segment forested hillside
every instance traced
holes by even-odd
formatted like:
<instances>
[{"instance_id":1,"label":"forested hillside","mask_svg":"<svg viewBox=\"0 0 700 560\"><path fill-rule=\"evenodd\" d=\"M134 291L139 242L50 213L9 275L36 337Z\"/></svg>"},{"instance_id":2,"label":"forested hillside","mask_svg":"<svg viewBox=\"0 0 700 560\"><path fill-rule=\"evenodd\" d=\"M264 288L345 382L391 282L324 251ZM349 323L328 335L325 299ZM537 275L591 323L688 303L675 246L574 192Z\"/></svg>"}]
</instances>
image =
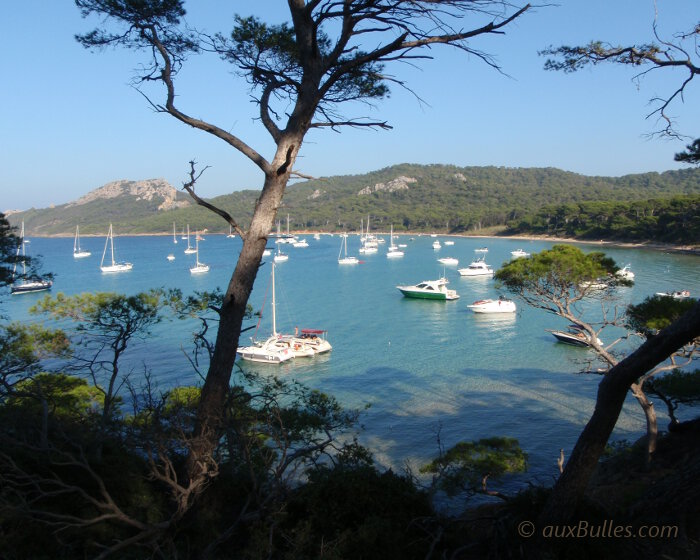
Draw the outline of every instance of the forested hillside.
<instances>
[{"instance_id":1,"label":"forested hillside","mask_svg":"<svg viewBox=\"0 0 700 560\"><path fill-rule=\"evenodd\" d=\"M513 219L508 225L507 234L540 234L561 237L573 237L581 239L598 239L631 241L652 240L663 242L696 244L700 243L700 195L689 195L630 202L587 202L545 206L537 212L518 221Z\"/></svg>"},{"instance_id":2,"label":"forested hillside","mask_svg":"<svg viewBox=\"0 0 700 560\"><path fill-rule=\"evenodd\" d=\"M363 175L339 176L305 181L289 186L278 216L284 228L289 213L291 230L356 231L369 215L372 229L387 230L392 223L395 231L434 231L456 233L476 232L492 226L540 224L543 218L535 218L543 207L552 208L557 205L570 205L574 208L585 202L616 203L665 199L680 195L700 195L700 169L693 169L612 177L589 177L552 168L461 167L447 165L401 164ZM78 222L82 233L104 235L111 220L119 234L168 233L176 222L179 232L188 222L192 229L227 232L229 227L216 215L191 203L183 193L170 194L171 204L165 209L152 198L125 191L122 196L82 198L82 204L72 203L45 209L36 209L11 215L9 220L15 225L24 219L28 235L71 235ZM210 201L230 212L243 227L247 227L258 193L254 190L245 190L214 198Z\"/></svg>"}]
</instances>

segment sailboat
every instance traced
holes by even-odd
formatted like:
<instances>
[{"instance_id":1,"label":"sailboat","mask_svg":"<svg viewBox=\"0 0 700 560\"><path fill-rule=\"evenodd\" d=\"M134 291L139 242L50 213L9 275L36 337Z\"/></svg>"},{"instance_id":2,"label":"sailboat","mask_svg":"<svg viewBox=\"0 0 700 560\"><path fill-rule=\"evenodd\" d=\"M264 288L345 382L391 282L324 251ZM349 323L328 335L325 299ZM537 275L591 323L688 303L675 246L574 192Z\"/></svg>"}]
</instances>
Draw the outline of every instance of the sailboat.
<instances>
[{"instance_id":1,"label":"sailboat","mask_svg":"<svg viewBox=\"0 0 700 560\"><path fill-rule=\"evenodd\" d=\"M133 264L128 262L116 262L114 256L113 228L110 222L109 230L105 245L103 252L100 268L103 273L108 273L128 271L133 268ZM111 264L105 266L104 262L108 244L109 244L111 252Z\"/></svg>"},{"instance_id":2,"label":"sailboat","mask_svg":"<svg viewBox=\"0 0 700 560\"><path fill-rule=\"evenodd\" d=\"M52 286L52 282L49 280L36 279L29 281L26 277L25 239L24 238L25 233L24 226L24 222L22 222L17 251L18 260L21 260L22 266L22 273L20 281L15 281L17 269L17 262L15 262L13 272L13 282L11 286L11 294L16 294L29 293L49 290Z\"/></svg>"},{"instance_id":3,"label":"sailboat","mask_svg":"<svg viewBox=\"0 0 700 560\"><path fill-rule=\"evenodd\" d=\"M294 354L292 351L292 345L288 343L278 343L278 334L276 331L276 315L274 263L273 262L271 275L272 289L272 301L271 305L272 313L272 335L263 342L256 343L254 340L251 346L237 348L237 353L241 359L256 362L277 364L294 358Z\"/></svg>"},{"instance_id":4,"label":"sailboat","mask_svg":"<svg viewBox=\"0 0 700 560\"><path fill-rule=\"evenodd\" d=\"M184 251L185 254L192 254L196 252L196 249L191 246L190 241L190 237L189 224L187 224L187 238L186 236L187 242L187 247Z\"/></svg>"},{"instance_id":5,"label":"sailboat","mask_svg":"<svg viewBox=\"0 0 700 560\"><path fill-rule=\"evenodd\" d=\"M359 260L354 256L347 256L347 234L343 234L341 237L341 245L338 257L338 264L358 264ZM343 254L343 257L340 255Z\"/></svg>"},{"instance_id":6,"label":"sailboat","mask_svg":"<svg viewBox=\"0 0 700 560\"><path fill-rule=\"evenodd\" d=\"M186 241L187 237L185 233L185 229L183 226L182 230L181 239Z\"/></svg>"},{"instance_id":7,"label":"sailboat","mask_svg":"<svg viewBox=\"0 0 700 560\"><path fill-rule=\"evenodd\" d=\"M387 258L399 258L404 256L404 252L399 249L394 243L393 229L393 225L392 223L390 233L390 245L387 254L386 253Z\"/></svg>"},{"instance_id":8,"label":"sailboat","mask_svg":"<svg viewBox=\"0 0 700 560\"><path fill-rule=\"evenodd\" d=\"M173 224L173 243L176 244L178 243L176 236L176 225L174 221Z\"/></svg>"},{"instance_id":9,"label":"sailboat","mask_svg":"<svg viewBox=\"0 0 700 560\"><path fill-rule=\"evenodd\" d=\"M362 239L361 237L362 245L358 252L362 253L367 254L376 253L378 250L378 242L376 236L370 233L370 216L368 216L366 233Z\"/></svg>"},{"instance_id":10,"label":"sailboat","mask_svg":"<svg viewBox=\"0 0 700 560\"><path fill-rule=\"evenodd\" d=\"M74 245L73 254L74 258L84 258L90 256L91 252L87 251L83 251L80 246L79 224L76 227L76 232L74 240Z\"/></svg>"},{"instance_id":11,"label":"sailboat","mask_svg":"<svg viewBox=\"0 0 700 560\"><path fill-rule=\"evenodd\" d=\"M235 238L236 236L232 231L232 227L233 226L229 225L229 235L228 233L227 238Z\"/></svg>"},{"instance_id":12,"label":"sailboat","mask_svg":"<svg viewBox=\"0 0 700 560\"><path fill-rule=\"evenodd\" d=\"M196 258L196 262L195 266L190 268L190 272L193 274L197 274L209 272L210 266L200 262L198 257L199 257L198 247L199 241L199 236L197 232L195 239L196 239L196 246L195 250Z\"/></svg>"}]
</instances>

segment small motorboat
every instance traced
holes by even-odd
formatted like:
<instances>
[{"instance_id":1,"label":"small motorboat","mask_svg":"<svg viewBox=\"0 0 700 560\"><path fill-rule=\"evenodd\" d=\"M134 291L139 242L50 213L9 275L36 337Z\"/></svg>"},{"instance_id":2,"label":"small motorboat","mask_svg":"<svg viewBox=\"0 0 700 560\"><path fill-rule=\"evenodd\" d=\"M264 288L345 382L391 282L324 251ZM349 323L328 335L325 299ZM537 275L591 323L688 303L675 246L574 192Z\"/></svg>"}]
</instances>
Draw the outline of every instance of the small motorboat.
<instances>
[{"instance_id":1,"label":"small motorboat","mask_svg":"<svg viewBox=\"0 0 700 560\"><path fill-rule=\"evenodd\" d=\"M528 253L521 249L517 249L517 250L511 252L512 258L521 258L530 256L530 253Z\"/></svg>"},{"instance_id":2,"label":"small motorboat","mask_svg":"<svg viewBox=\"0 0 700 560\"><path fill-rule=\"evenodd\" d=\"M167 258L168 261L172 261L175 260L175 256L172 254L168 254L166 258Z\"/></svg>"},{"instance_id":3,"label":"small motorboat","mask_svg":"<svg viewBox=\"0 0 700 560\"><path fill-rule=\"evenodd\" d=\"M631 266L632 265L628 264L621 269L616 272L616 276L622 279L627 280L632 280L635 278L635 274L630 270Z\"/></svg>"},{"instance_id":4,"label":"small motorboat","mask_svg":"<svg viewBox=\"0 0 700 560\"><path fill-rule=\"evenodd\" d=\"M668 297L679 300L686 299L690 297L690 292L687 290L681 290L683 291L663 292L659 292L655 293L656 296L663 297Z\"/></svg>"},{"instance_id":5,"label":"small motorboat","mask_svg":"<svg viewBox=\"0 0 700 560\"><path fill-rule=\"evenodd\" d=\"M439 240L437 240L433 242L432 247L437 250L441 248L441 244Z\"/></svg>"},{"instance_id":6,"label":"small motorboat","mask_svg":"<svg viewBox=\"0 0 700 560\"><path fill-rule=\"evenodd\" d=\"M459 260L457 258L451 257L444 257L438 259L438 262L445 265L451 266L455 266L459 264Z\"/></svg>"},{"instance_id":7,"label":"small motorboat","mask_svg":"<svg viewBox=\"0 0 700 560\"><path fill-rule=\"evenodd\" d=\"M570 325L568 331L556 330L548 330L558 341L567 344L582 347L592 347L590 336L576 325ZM595 338L597 343L602 346L602 342L599 338Z\"/></svg>"},{"instance_id":8,"label":"small motorboat","mask_svg":"<svg viewBox=\"0 0 700 560\"><path fill-rule=\"evenodd\" d=\"M500 297L498 300L487 299L483 300L478 300L467 306L470 309L475 313L512 313L516 312L516 306L514 302Z\"/></svg>"},{"instance_id":9,"label":"small motorboat","mask_svg":"<svg viewBox=\"0 0 700 560\"><path fill-rule=\"evenodd\" d=\"M474 250L475 252L480 253L486 253L488 252L488 248L486 247L482 247Z\"/></svg>"}]
</instances>

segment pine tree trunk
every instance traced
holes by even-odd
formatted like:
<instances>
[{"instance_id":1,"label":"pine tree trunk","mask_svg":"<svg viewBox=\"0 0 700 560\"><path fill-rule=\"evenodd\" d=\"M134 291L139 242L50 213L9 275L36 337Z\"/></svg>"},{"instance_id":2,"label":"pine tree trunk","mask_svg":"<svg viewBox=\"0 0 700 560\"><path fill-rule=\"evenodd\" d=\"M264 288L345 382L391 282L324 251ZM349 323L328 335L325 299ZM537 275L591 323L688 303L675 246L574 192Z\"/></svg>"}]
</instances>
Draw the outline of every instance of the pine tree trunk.
<instances>
[{"instance_id":1,"label":"pine tree trunk","mask_svg":"<svg viewBox=\"0 0 700 560\"><path fill-rule=\"evenodd\" d=\"M293 139L280 140L270 172L266 173L264 186L260 195L233 274L227 288L219 315L219 323L215 346L201 394L194 440L190 452L187 468L190 479L206 475L214 468L213 455L218 443L225 414L226 402L247 304L255 281L262 257L289 179L292 163L301 142Z\"/></svg>"}]
</instances>

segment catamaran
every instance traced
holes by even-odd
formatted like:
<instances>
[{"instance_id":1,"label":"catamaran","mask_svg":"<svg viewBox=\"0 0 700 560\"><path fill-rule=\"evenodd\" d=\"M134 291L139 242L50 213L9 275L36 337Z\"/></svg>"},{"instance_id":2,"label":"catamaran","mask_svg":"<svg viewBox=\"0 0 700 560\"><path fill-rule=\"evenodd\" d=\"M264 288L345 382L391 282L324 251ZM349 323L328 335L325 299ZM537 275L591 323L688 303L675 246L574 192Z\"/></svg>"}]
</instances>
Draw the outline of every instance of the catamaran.
<instances>
[{"instance_id":1,"label":"catamaran","mask_svg":"<svg viewBox=\"0 0 700 560\"><path fill-rule=\"evenodd\" d=\"M108 235L105 243L100 268L103 273L110 273L128 271L133 268L133 264L128 262L119 262L115 261L114 253L113 230L112 224L110 223ZM111 256L111 263L105 266L104 262L108 245L110 246Z\"/></svg>"},{"instance_id":2,"label":"catamaran","mask_svg":"<svg viewBox=\"0 0 700 560\"><path fill-rule=\"evenodd\" d=\"M79 225L76 225L76 232L74 240L74 245L73 254L74 258L84 258L90 256L91 252L87 251L83 251L80 246L80 242Z\"/></svg>"},{"instance_id":3,"label":"catamaran","mask_svg":"<svg viewBox=\"0 0 700 560\"><path fill-rule=\"evenodd\" d=\"M294 358L291 344L287 343L282 344L278 344L278 339L279 335L276 331L276 311L274 274L275 266L272 262L271 282L272 300L271 304L272 316L272 335L263 342L257 342L253 340L253 344L250 346L237 348L237 353L241 359L255 362L273 364L281 363Z\"/></svg>"},{"instance_id":4,"label":"catamaran","mask_svg":"<svg viewBox=\"0 0 700 560\"><path fill-rule=\"evenodd\" d=\"M24 236L25 232L24 227L24 222L22 222L21 231L19 238L19 244L17 248L17 255L18 259L22 264L22 271L21 280L16 280L17 276L17 262L15 262L13 270L13 282L10 287L12 294L30 293L48 290L52 287L52 281L39 279L27 279L26 274L26 269L25 240Z\"/></svg>"}]
</instances>

